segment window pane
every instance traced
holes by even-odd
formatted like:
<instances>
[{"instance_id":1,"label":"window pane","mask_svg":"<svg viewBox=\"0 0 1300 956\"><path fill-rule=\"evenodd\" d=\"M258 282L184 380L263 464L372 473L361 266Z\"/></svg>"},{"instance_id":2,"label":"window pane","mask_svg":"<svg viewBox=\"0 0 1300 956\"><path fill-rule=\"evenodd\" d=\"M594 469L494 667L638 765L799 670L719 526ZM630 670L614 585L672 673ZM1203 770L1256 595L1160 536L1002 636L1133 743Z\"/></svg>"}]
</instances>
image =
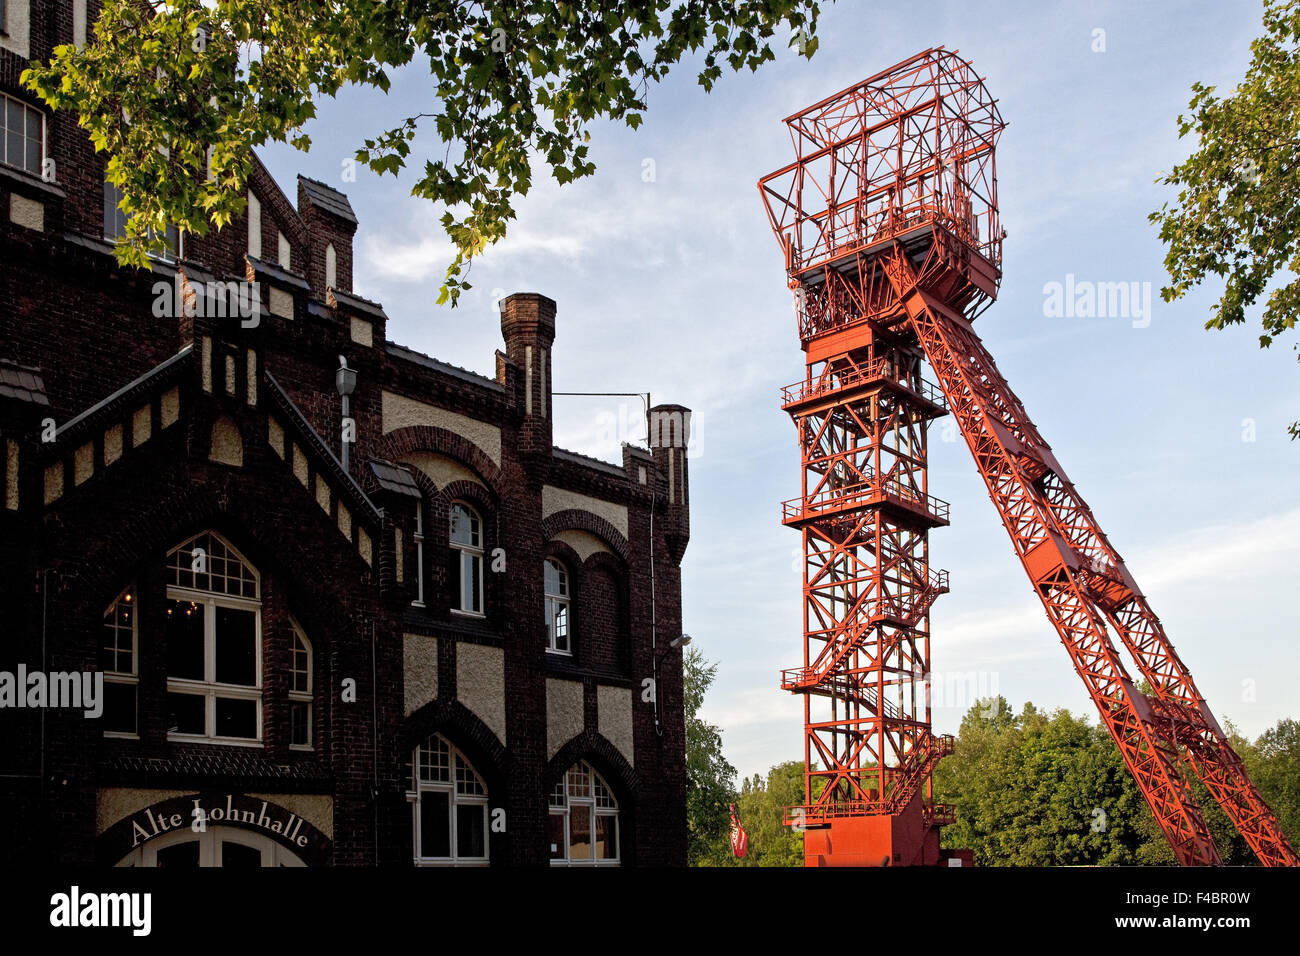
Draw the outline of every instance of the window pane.
<instances>
[{"instance_id":1,"label":"window pane","mask_svg":"<svg viewBox=\"0 0 1300 956\"><path fill-rule=\"evenodd\" d=\"M551 812L548 817L548 833L549 855L552 860L565 858L565 848L567 844L564 829L564 814Z\"/></svg>"},{"instance_id":2,"label":"window pane","mask_svg":"<svg viewBox=\"0 0 1300 956\"><path fill-rule=\"evenodd\" d=\"M291 689L300 692L310 692L309 667L309 654L306 645L301 637L295 632L293 647L292 672Z\"/></svg>"},{"instance_id":3,"label":"window pane","mask_svg":"<svg viewBox=\"0 0 1300 956\"><path fill-rule=\"evenodd\" d=\"M550 626L552 638L552 645L558 650L569 651L568 626L568 604L552 600Z\"/></svg>"},{"instance_id":4,"label":"window pane","mask_svg":"<svg viewBox=\"0 0 1300 956\"><path fill-rule=\"evenodd\" d=\"M187 868L199 868L200 848L199 841L197 839L159 849L156 854L156 867Z\"/></svg>"},{"instance_id":5,"label":"window pane","mask_svg":"<svg viewBox=\"0 0 1300 956\"><path fill-rule=\"evenodd\" d=\"M456 758L456 790L459 795L486 795L486 791L482 783L473 769L459 754Z\"/></svg>"},{"instance_id":6,"label":"window pane","mask_svg":"<svg viewBox=\"0 0 1300 956\"><path fill-rule=\"evenodd\" d=\"M444 740L436 735L428 739L420 750L419 771L419 778L424 781L435 782L450 782L451 778L450 763L450 749Z\"/></svg>"},{"instance_id":7,"label":"window pane","mask_svg":"<svg viewBox=\"0 0 1300 956\"><path fill-rule=\"evenodd\" d=\"M168 732L202 735L206 733L205 708L206 698L202 695L167 693L168 709Z\"/></svg>"},{"instance_id":8,"label":"window pane","mask_svg":"<svg viewBox=\"0 0 1300 956\"><path fill-rule=\"evenodd\" d=\"M618 855L617 838L617 820L616 816L600 814L596 816L596 859L617 859Z\"/></svg>"},{"instance_id":9,"label":"window pane","mask_svg":"<svg viewBox=\"0 0 1300 956\"><path fill-rule=\"evenodd\" d=\"M569 856L570 860L588 860L592 858L591 832L591 807L581 805L575 805L570 807L570 825Z\"/></svg>"},{"instance_id":10,"label":"window pane","mask_svg":"<svg viewBox=\"0 0 1300 956\"><path fill-rule=\"evenodd\" d=\"M475 548L481 548L481 523L477 514L465 505L458 503L454 503L449 510L449 539L451 543L463 545Z\"/></svg>"},{"instance_id":11,"label":"window pane","mask_svg":"<svg viewBox=\"0 0 1300 956\"><path fill-rule=\"evenodd\" d=\"M132 602L133 594L129 590L105 612L100 659L100 666L104 671L131 674L135 674L133 647L134 640L133 627L135 610Z\"/></svg>"},{"instance_id":12,"label":"window pane","mask_svg":"<svg viewBox=\"0 0 1300 956\"><path fill-rule=\"evenodd\" d=\"M563 596L567 595L567 574L556 561L548 559L545 563L544 585L545 593L550 595Z\"/></svg>"},{"instance_id":13,"label":"window pane","mask_svg":"<svg viewBox=\"0 0 1300 956\"><path fill-rule=\"evenodd\" d=\"M457 821L457 858L480 858L486 856L484 841L485 833L485 817L486 807L482 805L461 805L456 807Z\"/></svg>"},{"instance_id":14,"label":"window pane","mask_svg":"<svg viewBox=\"0 0 1300 956\"><path fill-rule=\"evenodd\" d=\"M247 846L243 844L225 841L221 841L221 867L226 868L262 868L262 852L259 848Z\"/></svg>"},{"instance_id":15,"label":"window pane","mask_svg":"<svg viewBox=\"0 0 1300 956\"><path fill-rule=\"evenodd\" d=\"M26 157L25 168L34 174L39 174L41 171L41 145L39 127L36 133L36 138L27 140L26 147Z\"/></svg>"},{"instance_id":16,"label":"window pane","mask_svg":"<svg viewBox=\"0 0 1300 956\"><path fill-rule=\"evenodd\" d=\"M6 135L6 161L13 165L21 166L24 155L24 140L21 130L21 126L16 130L11 126Z\"/></svg>"},{"instance_id":17,"label":"window pane","mask_svg":"<svg viewBox=\"0 0 1300 956\"><path fill-rule=\"evenodd\" d=\"M168 677L198 680L204 680L204 621L205 605L187 601L172 601L167 606L166 636L168 668Z\"/></svg>"},{"instance_id":18,"label":"window pane","mask_svg":"<svg viewBox=\"0 0 1300 956\"><path fill-rule=\"evenodd\" d=\"M570 797L577 798L591 797L589 769L585 763L579 763L568 771L568 792Z\"/></svg>"},{"instance_id":19,"label":"window pane","mask_svg":"<svg viewBox=\"0 0 1300 956\"><path fill-rule=\"evenodd\" d=\"M449 580L452 609L464 610L462 602L461 552L453 547L449 551Z\"/></svg>"},{"instance_id":20,"label":"window pane","mask_svg":"<svg viewBox=\"0 0 1300 956\"><path fill-rule=\"evenodd\" d=\"M111 682L104 682L104 705L101 720L102 729L107 732L136 733L136 685Z\"/></svg>"},{"instance_id":21,"label":"window pane","mask_svg":"<svg viewBox=\"0 0 1300 956\"><path fill-rule=\"evenodd\" d=\"M421 839L420 856L427 858L450 858L450 794L446 792L431 791L420 794L420 830Z\"/></svg>"},{"instance_id":22,"label":"window pane","mask_svg":"<svg viewBox=\"0 0 1300 956\"><path fill-rule=\"evenodd\" d=\"M296 701L290 703L291 732L290 737L291 744L297 746L309 746L311 742L310 713L310 704L306 702Z\"/></svg>"},{"instance_id":23,"label":"window pane","mask_svg":"<svg viewBox=\"0 0 1300 956\"><path fill-rule=\"evenodd\" d=\"M257 716L258 704L257 700L219 697L216 700L216 736L255 739L257 735Z\"/></svg>"},{"instance_id":24,"label":"window pane","mask_svg":"<svg viewBox=\"0 0 1300 956\"><path fill-rule=\"evenodd\" d=\"M481 612L479 597L481 584L481 556L467 552L462 552L463 578L462 610Z\"/></svg>"},{"instance_id":25,"label":"window pane","mask_svg":"<svg viewBox=\"0 0 1300 956\"><path fill-rule=\"evenodd\" d=\"M237 684L247 686L256 686L256 617L253 611L218 606L216 610L216 649L215 680L220 683Z\"/></svg>"}]
</instances>

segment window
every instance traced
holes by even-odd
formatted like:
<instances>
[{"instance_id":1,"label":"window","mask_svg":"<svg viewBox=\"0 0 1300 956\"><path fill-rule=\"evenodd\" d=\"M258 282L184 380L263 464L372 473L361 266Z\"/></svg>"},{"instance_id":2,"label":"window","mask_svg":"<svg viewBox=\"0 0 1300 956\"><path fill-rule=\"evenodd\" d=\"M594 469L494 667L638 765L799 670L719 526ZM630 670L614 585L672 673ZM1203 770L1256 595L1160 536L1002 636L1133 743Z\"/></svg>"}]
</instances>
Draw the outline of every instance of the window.
<instances>
[{"instance_id":1,"label":"window","mask_svg":"<svg viewBox=\"0 0 1300 956\"><path fill-rule=\"evenodd\" d=\"M312 666L313 662L311 645L297 622L291 622L293 630L289 687L290 749L312 749L312 705L313 695Z\"/></svg>"},{"instance_id":2,"label":"window","mask_svg":"<svg viewBox=\"0 0 1300 956\"><path fill-rule=\"evenodd\" d=\"M451 610L481 615L483 611L483 551L481 522L478 514L468 506L460 502L454 502L449 509Z\"/></svg>"},{"instance_id":3,"label":"window","mask_svg":"<svg viewBox=\"0 0 1300 956\"><path fill-rule=\"evenodd\" d=\"M416 524L414 534L417 562L417 595L416 600L412 602L413 606L421 608L425 607L424 594L424 558L423 501L419 500L416 505Z\"/></svg>"},{"instance_id":4,"label":"window","mask_svg":"<svg viewBox=\"0 0 1300 956\"><path fill-rule=\"evenodd\" d=\"M137 736L138 635L135 590L133 585L122 592L104 613L102 638L100 648L100 666L104 673L104 704L101 719L105 736Z\"/></svg>"},{"instance_id":5,"label":"window","mask_svg":"<svg viewBox=\"0 0 1300 956\"><path fill-rule=\"evenodd\" d=\"M487 835L488 797L486 786L467 759L442 736L435 733L414 751L412 765L412 789L407 795L413 811L414 856L416 865L486 864L488 857Z\"/></svg>"},{"instance_id":6,"label":"window","mask_svg":"<svg viewBox=\"0 0 1300 956\"><path fill-rule=\"evenodd\" d=\"M580 761L561 776L549 799L548 840L552 865L618 865L620 861L618 805L611 791L597 772L586 761Z\"/></svg>"},{"instance_id":7,"label":"window","mask_svg":"<svg viewBox=\"0 0 1300 956\"><path fill-rule=\"evenodd\" d=\"M44 155L45 119L42 112L13 97L0 93L0 150L0 161L37 176L41 175Z\"/></svg>"},{"instance_id":8,"label":"window","mask_svg":"<svg viewBox=\"0 0 1300 956\"><path fill-rule=\"evenodd\" d=\"M570 596L568 572L561 563L553 559L546 559L544 567L544 582L546 617L548 633L548 649L553 652L564 654L571 654L570 631Z\"/></svg>"},{"instance_id":9,"label":"window","mask_svg":"<svg viewBox=\"0 0 1300 956\"><path fill-rule=\"evenodd\" d=\"M118 205L122 199L122 192L111 182L105 179L103 208L104 216L104 235L106 239L115 240L126 237L127 215ZM176 226L169 226L166 231L165 238L167 253L159 257L165 260L178 259L183 253L182 237Z\"/></svg>"},{"instance_id":10,"label":"window","mask_svg":"<svg viewBox=\"0 0 1300 956\"><path fill-rule=\"evenodd\" d=\"M170 737L228 743L253 743L262 741L262 667L260 590L258 573L218 535L207 531L168 553L167 565L166 649L168 728Z\"/></svg>"},{"instance_id":11,"label":"window","mask_svg":"<svg viewBox=\"0 0 1300 956\"><path fill-rule=\"evenodd\" d=\"M337 286L337 255L335 249L332 244L327 244L325 251L325 277L326 287L331 290Z\"/></svg>"}]
</instances>

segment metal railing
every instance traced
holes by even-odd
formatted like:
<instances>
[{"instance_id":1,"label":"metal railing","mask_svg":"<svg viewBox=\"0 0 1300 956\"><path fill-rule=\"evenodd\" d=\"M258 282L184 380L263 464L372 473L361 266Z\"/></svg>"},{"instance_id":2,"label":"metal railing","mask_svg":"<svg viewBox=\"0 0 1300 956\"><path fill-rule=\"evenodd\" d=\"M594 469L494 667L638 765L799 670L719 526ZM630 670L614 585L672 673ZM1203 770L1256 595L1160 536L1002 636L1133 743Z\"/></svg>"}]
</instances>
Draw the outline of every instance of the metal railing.
<instances>
[{"instance_id":1,"label":"metal railing","mask_svg":"<svg viewBox=\"0 0 1300 956\"><path fill-rule=\"evenodd\" d=\"M891 477L874 476L864 481L835 488L825 488L810 495L782 502L784 522L813 518L819 515L866 506L876 501L887 500L918 510L935 519L944 522L949 521L950 507L948 502L905 485Z\"/></svg>"},{"instance_id":2,"label":"metal railing","mask_svg":"<svg viewBox=\"0 0 1300 956\"><path fill-rule=\"evenodd\" d=\"M875 381L887 381L920 396L925 400L947 410L946 398L939 386L923 378L915 383L893 362L885 357L847 370L830 372L822 375L818 380L797 382L782 388L782 401L783 407Z\"/></svg>"}]
</instances>

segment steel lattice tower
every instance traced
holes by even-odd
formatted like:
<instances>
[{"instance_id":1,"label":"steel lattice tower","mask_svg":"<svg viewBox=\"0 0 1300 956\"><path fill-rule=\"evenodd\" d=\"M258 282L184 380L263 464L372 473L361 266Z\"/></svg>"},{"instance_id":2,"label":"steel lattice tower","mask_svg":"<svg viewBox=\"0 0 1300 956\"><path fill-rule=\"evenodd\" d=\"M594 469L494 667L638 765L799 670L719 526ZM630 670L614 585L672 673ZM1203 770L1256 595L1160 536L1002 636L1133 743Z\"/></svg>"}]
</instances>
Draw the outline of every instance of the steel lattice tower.
<instances>
[{"instance_id":1,"label":"steel lattice tower","mask_svg":"<svg viewBox=\"0 0 1300 956\"><path fill-rule=\"evenodd\" d=\"M929 567L928 530L948 523L948 505L928 493L925 430L930 419L952 412L1036 592L1180 863L1218 864L1220 858L1188 784L1187 771L1199 776L1265 864L1299 862L1130 575L976 335L971 323L997 297L1004 234L998 218L995 146L1004 124L994 101L971 65L943 48L925 51L786 119L797 159L758 183L793 288L807 371L803 381L784 389L784 406L796 423L802 454L802 496L784 504L784 522L800 531L804 542L804 663L783 673L782 688L805 695L805 805L789 809L787 823L805 828L805 863L816 864L935 864L942 860L937 831L951 811L933 802L931 771L953 742L932 734L927 690L930 667L929 608L948 587L947 574ZM1152 693L1138 691L1110 636L1115 633ZM934 369L938 387L922 379L922 358Z\"/></svg>"}]
</instances>

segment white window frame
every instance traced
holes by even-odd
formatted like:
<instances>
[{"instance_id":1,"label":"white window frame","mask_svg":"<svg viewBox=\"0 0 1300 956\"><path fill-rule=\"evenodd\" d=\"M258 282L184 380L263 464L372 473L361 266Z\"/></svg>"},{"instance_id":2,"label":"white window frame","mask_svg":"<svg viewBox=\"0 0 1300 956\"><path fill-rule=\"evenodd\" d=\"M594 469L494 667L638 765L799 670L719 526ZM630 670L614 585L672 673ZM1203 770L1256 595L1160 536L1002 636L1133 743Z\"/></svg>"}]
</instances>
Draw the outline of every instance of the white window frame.
<instances>
[{"instance_id":1,"label":"white window frame","mask_svg":"<svg viewBox=\"0 0 1300 956\"><path fill-rule=\"evenodd\" d=\"M291 646L288 699L289 703L289 750L310 751L314 750L314 724L313 720L314 686L314 649L305 632L295 619L290 618L294 642ZM305 704L306 710L307 744L294 743L292 713L295 704ZM299 640L306 652L306 691L295 690L294 679L299 672L296 666Z\"/></svg>"},{"instance_id":2,"label":"white window frame","mask_svg":"<svg viewBox=\"0 0 1300 956\"><path fill-rule=\"evenodd\" d=\"M549 831L549 817L563 817L562 857L550 859L550 866L581 866L616 867L622 865L623 837L621 830L621 812L613 792L604 779L588 761L580 760L562 774L555 788L548 798L548 835ZM575 806L586 808L590 814L590 836L592 857L588 859L569 859L571 810ZM600 859L595 856L597 824L597 817L613 818L616 855L609 859ZM590 780L587 796L575 796L569 776L584 769ZM597 781L605 791L612 806L598 806Z\"/></svg>"},{"instance_id":3,"label":"white window frame","mask_svg":"<svg viewBox=\"0 0 1300 956\"><path fill-rule=\"evenodd\" d=\"M548 638L548 652L558 655L571 657L573 652L572 601L571 575L566 565L557 558L549 557L544 560L543 576L545 613ZM560 576L560 593L552 592L546 583L546 567L554 564ZM564 609L565 647L558 646L556 620L560 608Z\"/></svg>"},{"instance_id":4,"label":"white window frame","mask_svg":"<svg viewBox=\"0 0 1300 956\"><path fill-rule=\"evenodd\" d=\"M434 733L412 751L411 789L406 796L412 812L413 862L416 867L444 866L488 866L490 861L490 794L483 778L461 751L440 734ZM438 792L448 794L449 857L421 857L422 825L420 806L420 794ZM482 857L460 856L458 845L457 809L462 806L481 806L483 817L484 852ZM436 738L448 748L448 781L422 781L420 774L420 751ZM457 779L457 769L460 762L466 767L483 790L483 794L461 794Z\"/></svg>"},{"instance_id":5,"label":"white window frame","mask_svg":"<svg viewBox=\"0 0 1300 956\"><path fill-rule=\"evenodd\" d=\"M8 101L16 102L27 111L41 116L40 156L37 170L30 170L25 166L26 159L24 150L23 163L17 164L4 160L3 165L16 169L35 177L41 177L48 152L48 118L44 111L16 97L0 91L0 110L4 111L5 116L4 125L0 127L6 140L4 147L7 152L7 140L8 130L7 123Z\"/></svg>"},{"instance_id":6,"label":"white window frame","mask_svg":"<svg viewBox=\"0 0 1300 956\"><path fill-rule=\"evenodd\" d=\"M137 594L134 582L125 588L105 611L104 619L116 614L120 605L127 604L131 609L131 671L116 670L117 658L120 654L118 636L123 629L114 621L114 668L104 668L104 682L133 687L135 700L134 713L135 732L105 730L102 735L110 738L139 739L139 622L138 602L132 596ZM105 620L104 627L110 627L109 622ZM101 636L101 654L103 649Z\"/></svg>"},{"instance_id":7,"label":"white window frame","mask_svg":"<svg viewBox=\"0 0 1300 956\"><path fill-rule=\"evenodd\" d=\"M460 589L459 593L451 595L451 613L466 616L481 618L485 617L483 521L478 511L467 502L456 500L449 507L448 541L450 549L458 552ZM474 536L471 530L471 543L458 543L451 539L450 524L452 512L458 507L466 509L478 525L477 544L473 543ZM465 587L465 563L467 559L471 562L477 562L477 609L464 607Z\"/></svg>"},{"instance_id":8,"label":"white window frame","mask_svg":"<svg viewBox=\"0 0 1300 956\"><path fill-rule=\"evenodd\" d=\"M211 530L196 535L168 553L168 558L179 551L192 551L195 543L206 536L220 540L233 557L242 563L253 576L255 599L183 587L169 583L166 589L167 601L190 601L204 606L204 679L176 678L167 674L165 692L205 697L205 733L197 734L167 731L168 740L264 748L263 654L264 649L260 593L260 574L252 564L227 541ZM216 610L219 606L254 612L255 662L256 685L239 685L220 683L215 680L216 666ZM231 699L255 700L256 738L224 737L216 734L216 702L218 698ZM213 556L208 552L207 558L210 563Z\"/></svg>"}]
</instances>

